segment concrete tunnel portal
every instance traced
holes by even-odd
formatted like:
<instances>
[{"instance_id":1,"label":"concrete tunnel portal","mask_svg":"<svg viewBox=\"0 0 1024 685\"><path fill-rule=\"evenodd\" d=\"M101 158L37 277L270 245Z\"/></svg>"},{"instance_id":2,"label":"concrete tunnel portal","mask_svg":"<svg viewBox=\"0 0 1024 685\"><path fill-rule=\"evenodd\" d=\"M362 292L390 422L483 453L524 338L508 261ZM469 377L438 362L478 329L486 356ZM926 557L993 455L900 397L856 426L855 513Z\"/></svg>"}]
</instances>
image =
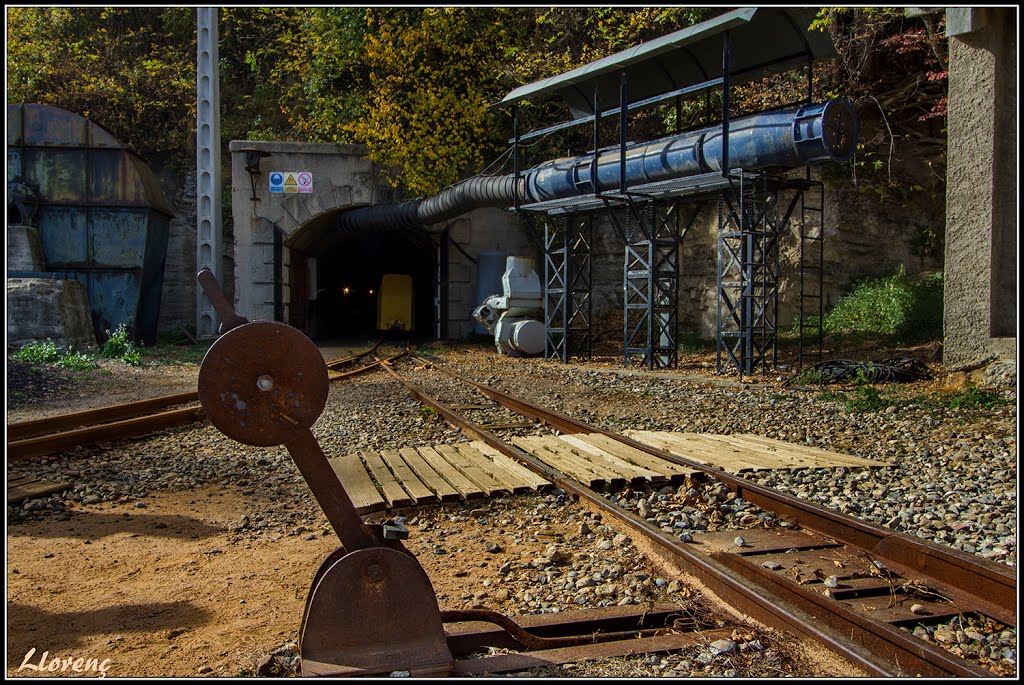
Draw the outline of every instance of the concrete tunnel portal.
<instances>
[{"instance_id":1,"label":"concrete tunnel portal","mask_svg":"<svg viewBox=\"0 0 1024 685\"><path fill-rule=\"evenodd\" d=\"M408 229L356 234L338 233L336 219L344 211L334 210L319 215L298 229L284 244L291 250L290 311L297 324L304 318L305 333L318 342L339 339L385 337L419 340L435 336L437 279L437 245L425 231Z\"/></svg>"}]
</instances>

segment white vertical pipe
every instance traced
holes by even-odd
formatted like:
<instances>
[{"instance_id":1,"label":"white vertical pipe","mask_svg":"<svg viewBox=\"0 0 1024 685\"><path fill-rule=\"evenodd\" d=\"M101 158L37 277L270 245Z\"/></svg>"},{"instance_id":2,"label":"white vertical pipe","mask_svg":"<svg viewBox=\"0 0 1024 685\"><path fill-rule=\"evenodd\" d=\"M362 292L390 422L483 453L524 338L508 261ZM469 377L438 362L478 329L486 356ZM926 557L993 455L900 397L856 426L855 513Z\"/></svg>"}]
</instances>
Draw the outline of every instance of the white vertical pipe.
<instances>
[{"instance_id":1,"label":"white vertical pipe","mask_svg":"<svg viewBox=\"0 0 1024 685\"><path fill-rule=\"evenodd\" d=\"M199 7L197 11L197 217L196 272L208 267L222 285L222 242L220 168L221 164L220 129L218 19L217 8ZM206 295L196 287L196 329L198 338L216 336L219 324L216 313Z\"/></svg>"}]
</instances>

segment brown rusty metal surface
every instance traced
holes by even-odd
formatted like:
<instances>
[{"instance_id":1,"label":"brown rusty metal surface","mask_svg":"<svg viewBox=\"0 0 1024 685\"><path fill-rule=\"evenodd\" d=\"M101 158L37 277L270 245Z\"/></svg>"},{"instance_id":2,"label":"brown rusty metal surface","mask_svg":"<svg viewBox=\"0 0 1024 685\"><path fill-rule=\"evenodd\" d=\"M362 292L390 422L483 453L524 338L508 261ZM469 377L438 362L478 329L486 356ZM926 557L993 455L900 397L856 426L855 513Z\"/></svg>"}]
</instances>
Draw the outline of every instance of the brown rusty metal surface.
<instances>
[{"instance_id":1,"label":"brown rusty metal surface","mask_svg":"<svg viewBox=\"0 0 1024 685\"><path fill-rule=\"evenodd\" d=\"M128 403L60 415L47 418L7 424L7 441L15 441L68 430L142 416L148 412L166 407L197 402L199 394L195 391L181 393Z\"/></svg>"},{"instance_id":2,"label":"brown rusty metal surface","mask_svg":"<svg viewBox=\"0 0 1024 685\"><path fill-rule=\"evenodd\" d=\"M900 573L938 589L963 605L969 605L1010 626L1016 626L1016 574L1012 568L900 533L829 510L734 475L728 474L624 436L606 431L564 415L535 406L426 360L417 360L475 387L488 397L517 412L557 427L564 432L595 432L673 463L694 468L724 483L748 501L780 517L788 518L804 527L836 540L862 549Z\"/></svg>"},{"instance_id":3,"label":"brown rusty metal surface","mask_svg":"<svg viewBox=\"0 0 1024 685\"><path fill-rule=\"evenodd\" d=\"M782 576L753 563L750 559L726 552L715 552L711 556L717 561L740 573L752 581L763 585L809 614L816 616L821 623L851 636L862 645L891 663L898 664L903 675L938 677L961 676L973 677L992 676L992 671L959 658L932 644L919 639L885 622L874 620L852 609L847 603L834 600L820 593L787 580Z\"/></svg>"},{"instance_id":4,"label":"brown rusty metal surface","mask_svg":"<svg viewBox=\"0 0 1024 685\"><path fill-rule=\"evenodd\" d=\"M512 619L498 612L481 609L441 611L442 621L446 623L472 621L490 623L501 627L518 644L529 649L549 649L640 637L643 634L651 635L664 632L668 627L634 629L625 631L591 631L583 634L556 636L539 636L528 630Z\"/></svg>"},{"instance_id":5,"label":"brown rusty metal surface","mask_svg":"<svg viewBox=\"0 0 1024 685\"><path fill-rule=\"evenodd\" d=\"M407 669L414 675L448 673L454 660L445 641L441 616L429 578L414 557L396 550L375 547L352 552L340 558L319 578L311 592L300 638L302 676L372 675Z\"/></svg>"},{"instance_id":6,"label":"brown rusty metal surface","mask_svg":"<svg viewBox=\"0 0 1024 685\"><path fill-rule=\"evenodd\" d=\"M227 436L245 444L263 446L286 444L313 425L325 407L328 391L327 369L319 350L304 334L284 324L275 322L244 323L223 335L208 349L198 376L198 390L201 403L212 423Z\"/></svg>"},{"instance_id":7,"label":"brown rusty metal surface","mask_svg":"<svg viewBox=\"0 0 1024 685\"><path fill-rule=\"evenodd\" d=\"M607 633L631 631L635 634L640 631L673 626L676 619L682 616L680 605L659 601L651 606L640 607L635 605L601 607L554 614L528 614L517 617L515 623L537 637L559 637L569 635L583 635L599 632ZM442 617L445 621L446 642L455 657L462 657L487 647L513 649L521 645L505 630L493 624L474 620L453 623L447 620L448 614L442 611Z\"/></svg>"},{"instance_id":8,"label":"brown rusty metal surface","mask_svg":"<svg viewBox=\"0 0 1024 685\"><path fill-rule=\"evenodd\" d=\"M205 416L202 407L195 406L148 416L121 421L48 435L43 435L7 443L7 458L13 460L57 453L85 445L151 434L156 431L204 420Z\"/></svg>"},{"instance_id":9,"label":"brown rusty metal surface","mask_svg":"<svg viewBox=\"0 0 1024 685\"><path fill-rule=\"evenodd\" d=\"M728 639L732 632L728 630L711 630L698 633L681 633L545 650L523 653L504 654L455 662L453 676L462 677L512 672L535 668L641 654L651 654L664 653L695 645L703 645L718 639Z\"/></svg>"}]
</instances>

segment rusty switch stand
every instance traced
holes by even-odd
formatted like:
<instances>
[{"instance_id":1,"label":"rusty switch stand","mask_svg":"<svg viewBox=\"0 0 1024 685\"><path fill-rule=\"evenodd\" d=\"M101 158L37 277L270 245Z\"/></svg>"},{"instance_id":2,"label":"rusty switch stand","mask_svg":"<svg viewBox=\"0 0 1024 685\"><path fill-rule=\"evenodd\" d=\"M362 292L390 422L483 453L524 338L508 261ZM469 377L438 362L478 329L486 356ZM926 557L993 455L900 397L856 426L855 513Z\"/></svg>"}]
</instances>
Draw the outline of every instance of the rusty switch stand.
<instances>
[{"instance_id":1,"label":"rusty switch stand","mask_svg":"<svg viewBox=\"0 0 1024 685\"><path fill-rule=\"evenodd\" d=\"M400 541L409 535L400 519L370 526L362 521L310 429L325 408L328 392L327 366L315 344L298 330L279 322L251 322L237 314L224 296L212 272L205 269L196 277L221 321L220 336L204 357L198 379L198 397L210 421L228 437L251 446L285 446L343 545L325 559L315 574L304 610L299 637L302 676L371 676L403 670L414 676L468 675L519 670L539 665L674 649L696 640L688 634L665 634L681 627L678 607L640 608L638 612L618 607L563 616L559 623L537 624L547 635L534 634L506 616L487 610L440 611L434 590L422 566ZM506 643L539 650L532 655L508 655L455 662L453 648L463 654L475 647ZM464 626L499 625L498 636L493 629L475 630ZM444 623L463 625L446 633Z\"/></svg>"},{"instance_id":2,"label":"rusty switch stand","mask_svg":"<svg viewBox=\"0 0 1024 685\"><path fill-rule=\"evenodd\" d=\"M414 675L448 675L455 662L447 645L439 607L430 580L414 556L402 545L403 529L397 526L369 526L362 521L310 429L325 408L328 392L327 367L316 345L299 331L279 322L249 322L232 310L212 273L204 269L197 277L222 322L220 338L211 346L201 365L198 381L199 400L212 423L229 437L248 445L286 447L343 545L320 565L307 600L300 632L301 671L304 676L373 675L404 669Z\"/></svg>"}]
</instances>

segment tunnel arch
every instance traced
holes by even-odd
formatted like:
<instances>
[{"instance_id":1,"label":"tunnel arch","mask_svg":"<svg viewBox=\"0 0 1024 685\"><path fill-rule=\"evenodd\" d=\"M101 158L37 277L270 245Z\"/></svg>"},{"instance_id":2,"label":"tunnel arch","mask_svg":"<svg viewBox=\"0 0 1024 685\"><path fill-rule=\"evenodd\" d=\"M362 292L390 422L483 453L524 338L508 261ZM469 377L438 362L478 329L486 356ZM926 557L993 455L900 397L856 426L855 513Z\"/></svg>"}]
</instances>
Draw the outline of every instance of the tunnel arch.
<instances>
[{"instance_id":1,"label":"tunnel arch","mask_svg":"<svg viewBox=\"0 0 1024 685\"><path fill-rule=\"evenodd\" d=\"M382 336L421 339L436 336L438 290L438 258L440 244L424 230L404 229L347 235L337 230L337 217L353 207L341 207L322 212L297 228L282 244L290 251L290 322L318 342ZM409 319L389 315L389 306L402 307L408 294ZM405 282L411 286L411 292L404 292Z\"/></svg>"}]
</instances>

